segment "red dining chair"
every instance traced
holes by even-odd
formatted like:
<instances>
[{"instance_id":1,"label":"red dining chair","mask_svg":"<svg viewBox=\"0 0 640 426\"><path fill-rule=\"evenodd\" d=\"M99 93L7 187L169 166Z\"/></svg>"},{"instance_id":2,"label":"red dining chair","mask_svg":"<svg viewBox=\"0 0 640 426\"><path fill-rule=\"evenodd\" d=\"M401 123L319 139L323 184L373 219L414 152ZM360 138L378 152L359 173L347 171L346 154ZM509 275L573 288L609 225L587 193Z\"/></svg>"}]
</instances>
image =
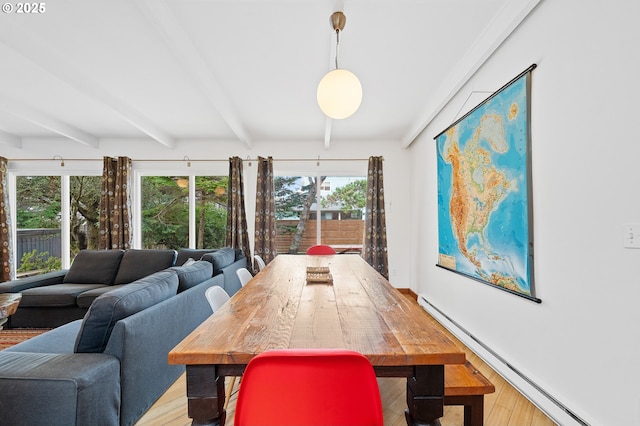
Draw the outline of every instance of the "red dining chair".
<instances>
[{"instance_id":1,"label":"red dining chair","mask_svg":"<svg viewBox=\"0 0 640 426\"><path fill-rule=\"evenodd\" d=\"M301 426L360 425L383 426L383 415L380 394L374 370L368 359L361 354L352 351L332 349L286 349L266 351L256 356L248 363L243 376L235 410L234 426Z\"/></svg>"},{"instance_id":2,"label":"red dining chair","mask_svg":"<svg viewBox=\"0 0 640 426\"><path fill-rule=\"evenodd\" d=\"M325 245L315 245L310 247L309 247L306 252L307 255L331 255L336 254L336 252L332 247Z\"/></svg>"}]
</instances>

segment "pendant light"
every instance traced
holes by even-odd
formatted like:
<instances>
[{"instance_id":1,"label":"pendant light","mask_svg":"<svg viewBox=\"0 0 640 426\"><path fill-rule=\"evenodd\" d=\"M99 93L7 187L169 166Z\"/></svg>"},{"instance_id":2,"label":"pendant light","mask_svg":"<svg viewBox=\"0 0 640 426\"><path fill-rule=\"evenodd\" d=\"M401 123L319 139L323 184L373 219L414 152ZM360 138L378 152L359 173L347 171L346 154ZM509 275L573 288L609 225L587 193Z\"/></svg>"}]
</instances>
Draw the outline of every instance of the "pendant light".
<instances>
[{"instance_id":1,"label":"pendant light","mask_svg":"<svg viewBox=\"0 0 640 426\"><path fill-rule=\"evenodd\" d=\"M347 118L354 114L360 106L362 99L362 87L358 78L350 71L338 67L338 52L340 31L344 29L346 18L342 12L336 12L331 15L331 24L336 33L336 44L335 69L327 73L320 81L317 88L317 101L320 108L324 114L333 119L342 119Z\"/></svg>"}]
</instances>

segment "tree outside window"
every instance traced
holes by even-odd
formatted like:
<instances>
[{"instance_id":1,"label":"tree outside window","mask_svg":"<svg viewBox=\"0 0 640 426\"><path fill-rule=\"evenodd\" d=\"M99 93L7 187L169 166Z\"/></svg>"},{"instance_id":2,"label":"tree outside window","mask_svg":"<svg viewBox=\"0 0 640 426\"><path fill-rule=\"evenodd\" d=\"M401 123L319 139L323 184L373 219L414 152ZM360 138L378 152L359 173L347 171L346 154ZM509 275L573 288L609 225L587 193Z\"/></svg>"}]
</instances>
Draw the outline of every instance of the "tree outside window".
<instances>
[{"instance_id":1,"label":"tree outside window","mask_svg":"<svg viewBox=\"0 0 640 426\"><path fill-rule=\"evenodd\" d=\"M276 198L276 215L278 235L278 253L303 254L309 246L322 243L347 251L358 251L362 243L364 222L362 221L366 198L366 177L321 176L317 177L301 176L275 176L274 183ZM317 204L317 190L320 186L320 205ZM318 226L320 229L320 241L316 238Z\"/></svg>"},{"instance_id":2,"label":"tree outside window","mask_svg":"<svg viewBox=\"0 0 640 426\"><path fill-rule=\"evenodd\" d=\"M142 205L142 247L148 249L164 248L177 250L184 247L189 247L189 178L184 176L142 176L141 181ZM195 176L196 225L196 248L214 248L223 246L225 242L227 195L226 191L228 176Z\"/></svg>"}]
</instances>

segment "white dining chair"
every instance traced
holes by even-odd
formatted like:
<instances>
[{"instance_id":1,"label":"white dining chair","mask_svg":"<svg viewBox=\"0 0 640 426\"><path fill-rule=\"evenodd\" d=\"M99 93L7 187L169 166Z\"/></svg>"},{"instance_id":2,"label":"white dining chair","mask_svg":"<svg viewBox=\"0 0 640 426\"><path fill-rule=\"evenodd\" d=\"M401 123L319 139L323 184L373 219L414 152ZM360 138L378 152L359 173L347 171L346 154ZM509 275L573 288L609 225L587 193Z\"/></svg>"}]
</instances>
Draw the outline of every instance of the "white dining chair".
<instances>
[{"instance_id":1,"label":"white dining chair","mask_svg":"<svg viewBox=\"0 0 640 426\"><path fill-rule=\"evenodd\" d=\"M266 265L264 260L263 260L261 256L257 255L254 255L254 259L257 265L258 272L265 268Z\"/></svg>"},{"instance_id":2,"label":"white dining chair","mask_svg":"<svg viewBox=\"0 0 640 426\"><path fill-rule=\"evenodd\" d=\"M214 313L225 303L231 298L222 287L216 286L212 286L206 290L205 295L210 305L213 312ZM229 385L227 386L225 403L224 404L225 410L229 402L232 391L236 381L236 377L230 377L231 381Z\"/></svg>"},{"instance_id":3,"label":"white dining chair","mask_svg":"<svg viewBox=\"0 0 640 426\"><path fill-rule=\"evenodd\" d=\"M235 271L240 281L242 287L244 287L245 286L247 282L253 278L253 276L249 271L248 269L244 268L239 268L239 269Z\"/></svg>"},{"instance_id":4,"label":"white dining chair","mask_svg":"<svg viewBox=\"0 0 640 426\"><path fill-rule=\"evenodd\" d=\"M205 296L210 305L213 312L214 313L227 301L231 298L222 287L216 285L206 289Z\"/></svg>"}]
</instances>

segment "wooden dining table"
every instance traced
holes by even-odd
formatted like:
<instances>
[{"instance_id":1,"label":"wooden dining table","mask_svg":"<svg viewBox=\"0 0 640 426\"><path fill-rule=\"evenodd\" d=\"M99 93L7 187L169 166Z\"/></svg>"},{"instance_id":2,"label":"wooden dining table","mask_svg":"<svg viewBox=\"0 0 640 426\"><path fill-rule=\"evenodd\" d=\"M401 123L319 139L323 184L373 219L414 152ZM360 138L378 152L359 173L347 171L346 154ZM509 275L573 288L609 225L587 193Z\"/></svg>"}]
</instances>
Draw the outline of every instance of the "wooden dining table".
<instances>
[{"instance_id":1,"label":"wooden dining table","mask_svg":"<svg viewBox=\"0 0 640 426\"><path fill-rule=\"evenodd\" d=\"M450 339L433 325L418 305L409 300L358 255L345 254L325 256L279 255L252 279L227 302L172 350L168 356L169 364L186 364L188 413L193 425L224 425L226 414L224 407L224 376L240 376L249 361L258 354L271 349L298 348L341 348L360 352L369 359L378 377L407 377L407 409L405 413L408 425L438 425L443 413L444 387L444 364L464 364L466 355ZM330 280L308 273L308 268L327 268ZM281 402L286 410L286 401Z\"/></svg>"}]
</instances>

